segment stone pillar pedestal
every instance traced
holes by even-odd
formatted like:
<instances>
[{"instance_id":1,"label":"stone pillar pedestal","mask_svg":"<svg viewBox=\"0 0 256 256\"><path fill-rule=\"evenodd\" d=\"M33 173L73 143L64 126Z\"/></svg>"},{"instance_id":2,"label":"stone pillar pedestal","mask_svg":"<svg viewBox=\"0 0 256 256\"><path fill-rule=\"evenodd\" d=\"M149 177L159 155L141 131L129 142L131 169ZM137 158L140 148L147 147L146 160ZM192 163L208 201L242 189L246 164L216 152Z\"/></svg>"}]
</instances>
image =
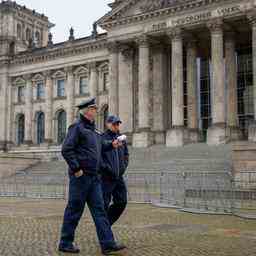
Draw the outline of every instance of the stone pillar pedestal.
<instances>
[{"instance_id":1,"label":"stone pillar pedestal","mask_svg":"<svg viewBox=\"0 0 256 256\"><path fill-rule=\"evenodd\" d=\"M224 67L224 58L223 35L222 20L218 19L217 20L213 20L208 23L208 27L211 32L211 44L212 66L212 86L213 90L212 101L212 126L208 129L207 134L207 141L208 145L217 145L229 142L228 141L226 131L226 118L225 95L225 90Z\"/></svg>"},{"instance_id":2,"label":"stone pillar pedestal","mask_svg":"<svg viewBox=\"0 0 256 256\"><path fill-rule=\"evenodd\" d=\"M141 130L137 133L134 133L133 138L133 139L132 143L133 147L138 148L144 148L148 147L153 144L153 137L152 132L149 131L151 130L143 129L145 130Z\"/></svg>"},{"instance_id":3,"label":"stone pillar pedestal","mask_svg":"<svg viewBox=\"0 0 256 256\"><path fill-rule=\"evenodd\" d=\"M197 46L196 42L194 38L189 38L189 42L187 45L187 84L188 106L188 122L189 138L189 142L191 143L195 143L199 142L200 139L199 130L198 110L197 97L198 97L197 92Z\"/></svg>"},{"instance_id":4,"label":"stone pillar pedestal","mask_svg":"<svg viewBox=\"0 0 256 256\"><path fill-rule=\"evenodd\" d=\"M189 133L188 129L187 129L183 126L181 127L173 127L171 130L167 131L166 138L166 146L169 147L180 147L184 146L184 144L188 141L189 137Z\"/></svg>"},{"instance_id":5,"label":"stone pillar pedestal","mask_svg":"<svg viewBox=\"0 0 256 256\"><path fill-rule=\"evenodd\" d=\"M1 85L0 96L0 116L1 120L0 125L0 151L5 151L7 148L7 126L6 124L8 109L8 65L3 65L1 68L0 81Z\"/></svg>"},{"instance_id":6,"label":"stone pillar pedestal","mask_svg":"<svg viewBox=\"0 0 256 256\"><path fill-rule=\"evenodd\" d=\"M166 138L166 147L176 147L183 146L185 143L187 135L186 129L184 126L184 96L183 81L184 83L183 76L183 42L181 32L182 31L177 29L169 31L168 36L170 37L172 45L172 77L172 125L171 130L167 131Z\"/></svg>"},{"instance_id":7,"label":"stone pillar pedestal","mask_svg":"<svg viewBox=\"0 0 256 256\"><path fill-rule=\"evenodd\" d=\"M168 110L167 104L168 98L168 91L167 89L168 85L167 80L168 68L168 64L167 60L168 56L166 53L167 49L163 44L159 43L153 46L153 103L153 120L152 131L154 134L154 144L165 144L166 139L166 135L167 121L168 119L166 114Z\"/></svg>"},{"instance_id":8,"label":"stone pillar pedestal","mask_svg":"<svg viewBox=\"0 0 256 256\"><path fill-rule=\"evenodd\" d=\"M32 130L33 108L33 102L32 104L33 96L33 92L31 76L30 75L26 75L28 76L25 76L26 83L26 87L25 106L25 133L24 144L28 146L32 145L33 144L32 139Z\"/></svg>"},{"instance_id":9,"label":"stone pillar pedestal","mask_svg":"<svg viewBox=\"0 0 256 256\"><path fill-rule=\"evenodd\" d=\"M97 96L98 88L98 73L96 63L91 63L90 66L90 96L94 98L98 97Z\"/></svg>"},{"instance_id":10,"label":"stone pillar pedestal","mask_svg":"<svg viewBox=\"0 0 256 256\"><path fill-rule=\"evenodd\" d=\"M248 18L251 23L252 31L252 50L253 74L253 85L254 83L253 89L254 107L254 121L249 125L248 134L248 140L251 142L256 142L256 12L254 12L250 14L249 13Z\"/></svg>"},{"instance_id":11,"label":"stone pillar pedestal","mask_svg":"<svg viewBox=\"0 0 256 256\"><path fill-rule=\"evenodd\" d=\"M50 144L53 142L53 81L50 72L47 72L44 74L46 78L45 80L46 96L46 102L45 121L45 143Z\"/></svg>"},{"instance_id":12,"label":"stone pillar pedestal","mask_svg":"<svg viewBox=\"0 0 256 256\"><path fill-rule=\"evenodd\" d=\"M67 112L67 127L68 127L74 122L75 116L74 112L75 112L74 94L75 84L74 79L73 68L72 67L68 67L66 70L67 74L67 105L68 103Z\"/></svg>"},{"instance_id":13,"label":"stone pillar pedestal","mask_svg":"<svg viewBox=\"0 0 256 256\"><path fill-rule=\"evenodd\" d=\"M229 140L228 136L227 138L227 132L226 125L225 123L221 123L219 124L215 124L208 128L207 135L207 144L210 145L217 145L226 144Z\"/></svg>"},{"instance_id":14,"label":"stone pillar pedestal","mask_svg":"<svg viewBox=\"0 0 256 256\"><path fill-rule=\"evenodd\" d=\"M113 42L111 42L110 44L109 42L108 48L110 53L109 60L110 82L109 95L109 110L110 114L114 115L118 115L119 114L118 107L118 75L119 71L118 62L118 52L119 48L117 43Z\"/></svg>"},{"instance_id":15,"label":"stone pillar pedestal","mask_svg":"<svg viewBox=\"0 0 256 256\"><path fill-rule=\"evenodd\" d=\"M149 98L150 94L149 89L150 77L149 79L150 66L149 51L150 48L147 36L143 36L138 38L137 42L139 46L139 89L138 93L139 105L139 120L138 118L139 132L134 134L133 141L133 147L149 147L152 143L152 135L150 131L149 102Z\"/></svg>"},{"instance_id":16,"label":"stone pillar pedestal","mask_svg":"<svg viewBox=\"0 0 256 256\"><path fill-rule=\"evenodd\" d=\"M242 133L239 127L238 115L237 92L237 68L236 63L235 40L235 34L230 31L226 33L225 44L226 70L227 92L227 137L230 141L234 141L242 139Z\"/></svg>"},{"instance_id":17,"label":"stone pillar pedestal","mask_svg":"<svg viewBox=\"0 0 256 256\"><path fill-rule=\"evenodd\" d=\"M133 96L133 67L134 53L134 49L126 45L122 45L121 47L120 45L119 62L119 116L123 122L122 125L122 132L126 134L131 134L133 131L134 124L133 119L134 103Z\"/></svg>"}]
</instances>

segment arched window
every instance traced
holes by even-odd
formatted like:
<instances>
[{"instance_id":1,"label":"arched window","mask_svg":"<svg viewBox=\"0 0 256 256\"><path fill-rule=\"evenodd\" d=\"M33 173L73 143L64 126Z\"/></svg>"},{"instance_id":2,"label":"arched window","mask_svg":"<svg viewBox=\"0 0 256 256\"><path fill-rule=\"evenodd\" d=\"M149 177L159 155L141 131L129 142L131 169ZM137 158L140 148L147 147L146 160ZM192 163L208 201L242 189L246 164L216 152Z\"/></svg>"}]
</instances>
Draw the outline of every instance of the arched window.
<instances>
[{"instance_id":1,"label":"arched window","mask_svg":"<svg viewBox=\"0 0 256 256\"><path fill-rule=\"evenodd\" d=\"M57 116L57 142L58 144L62 144L65 138L66 134L67 119L66 112L63 110L59 111L59 112Z\"/></svg>"},{"instance_id":2,"label":"arched window","mask_svg":"<svg viewBox=\"0 0 256 256\"><path fill-rule=\"evenodd\" d=\"M28 27L26 30L26 41L29 41L31 39L32 35L31 36L31 31Z\"/></svg>"},{"instance_id":3,"label":"arched window","mask_svg":"<svg viewBox=\"0 0 256 256\"><path fill-rule=\"evenodd\" d=\"M45 138L45 116L43 112L38 112L40 113L37 113L36 121L37 133L37 144L42 144L44 142Z\"/></svg>"},{"instance_id":4,"label":"arched window","mask_svg":"<svg viewBox=\"0 0 256 256\"><path fill-rule=\"evenodd\" d=\"M17 24L17 35L18 39L22 39L22 29L21 24Z\"/></svg>"},{"instance_id":5,"label":"arched window","mask_svg":"<svg viewBox=\"0 0 256 256\"><path fill-rule=\"evenodd\" d=\"M25 118L23 114L19 114L17 118L17 144L20 145L24 143L25 129Z\"/></svg>"}]
</instances>

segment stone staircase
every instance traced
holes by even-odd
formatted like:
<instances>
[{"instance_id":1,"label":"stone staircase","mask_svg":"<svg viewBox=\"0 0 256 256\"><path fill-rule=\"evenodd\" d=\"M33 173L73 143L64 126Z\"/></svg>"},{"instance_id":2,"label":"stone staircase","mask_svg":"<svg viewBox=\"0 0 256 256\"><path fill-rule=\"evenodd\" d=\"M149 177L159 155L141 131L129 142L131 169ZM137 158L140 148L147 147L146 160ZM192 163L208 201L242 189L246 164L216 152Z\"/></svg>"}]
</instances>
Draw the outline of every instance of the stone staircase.
<instances>
[{"instance_id":1,"label":"stone staircase","mask_svg":"<svg viewBox=\"0 0 256 256\"><path fill-rule=\"evenodd\" d=\"M193 144L195 145L190 145L180 148L167 148L163 146L156 146L146 149L130 149L130 161L129 172L152 172L157 171L188 172L228 172L232 169L231 158L231 145L224 145L216 147L211 147L204 144ZM33 175L44 175L46 174L54 176L58 174L63 174L67 173L67 167L66 162L54 160L56 161L42 162L26 171L29 173L33 173Z\"/></svg>"}]
</instances>

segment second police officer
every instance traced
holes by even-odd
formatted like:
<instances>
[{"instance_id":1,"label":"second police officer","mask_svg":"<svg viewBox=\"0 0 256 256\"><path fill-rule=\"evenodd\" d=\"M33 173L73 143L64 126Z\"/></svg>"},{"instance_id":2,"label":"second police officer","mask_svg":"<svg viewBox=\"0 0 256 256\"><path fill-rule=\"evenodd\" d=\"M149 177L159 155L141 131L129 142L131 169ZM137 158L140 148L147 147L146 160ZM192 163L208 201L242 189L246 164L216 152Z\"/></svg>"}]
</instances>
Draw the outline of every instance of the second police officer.
<instances>
[{"instance_id":1,"label":"second police officer","mask_svg":"<svg viewBox=\"0 0 256 256\"><path fill-rule=\"evenodd\" d=\"M112 225L118 220L125 209L127 204L127 190L125 182L123 176L128 166L129 158L129 154L127 145L126 141L120 141L118 147L114 147L110 150L103 150L103 155L104 169L102 172L102 187L105 206L110 224ZM116 116L111 115L107 119L106 125L108 129L103 135L103 141L113 141L117 139L120 135L120 128L121 120Z\"/></svg>"}]
</instances>

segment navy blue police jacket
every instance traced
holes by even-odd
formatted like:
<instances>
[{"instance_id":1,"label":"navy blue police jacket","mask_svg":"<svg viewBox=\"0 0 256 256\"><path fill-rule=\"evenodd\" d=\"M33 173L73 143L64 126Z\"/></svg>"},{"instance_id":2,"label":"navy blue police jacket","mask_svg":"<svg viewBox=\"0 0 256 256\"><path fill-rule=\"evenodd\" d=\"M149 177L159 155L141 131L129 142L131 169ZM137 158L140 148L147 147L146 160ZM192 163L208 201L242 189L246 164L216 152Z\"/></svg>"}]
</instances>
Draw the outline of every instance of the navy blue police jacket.
<instances>
[{"instance_id":1,"label":"navy blue police jacket","mask_svg":"<svg viewBox=\"0 0 256 256\"><path fill-rule=\"evenodd\" d=\"M117 178L122 176L125 172L128 166L129 162L129 153L127 145L126 141L125 143L124 141L122 146L116 149L112 147L111 149L108 147L104 147L103 150L102 154L103 160L103 167L102 173L103 177L108 177ZM118 133L115 133L110 130L108 130L102 135L103 139L105 145L106 144L114 140L119 136L122 134Z\"/></svg>"},{"instance_id":2,"label":"navy blue police jacket","mask_svg":"<svg viewBox=\"0 0 256 256\"><path fill-rule=\"evenodd\" d=\"M97 131L95 127L95 123L80 115L80 118L73 124L69 127L68 132L63 144L62 149L62 154L67 163L69 167L69 172L71 175L81 170L85 171L92 174L98 174L100 169L102 165L102 149L107 150L107 148L112 148L112 143L104 142L102 139L102 134Z\"/></svg>"}]
</instances>

